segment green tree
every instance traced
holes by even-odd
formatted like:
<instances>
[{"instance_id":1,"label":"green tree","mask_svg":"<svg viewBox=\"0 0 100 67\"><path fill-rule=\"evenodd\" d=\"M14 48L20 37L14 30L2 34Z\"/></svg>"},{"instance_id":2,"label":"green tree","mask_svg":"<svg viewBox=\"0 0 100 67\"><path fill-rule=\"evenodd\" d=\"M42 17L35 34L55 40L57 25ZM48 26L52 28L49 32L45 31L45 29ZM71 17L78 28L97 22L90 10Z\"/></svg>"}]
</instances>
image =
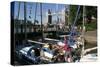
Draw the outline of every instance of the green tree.
<instances>
[{"instance_id":1,"label":"green tree","mask_svg":"<svg viewBox=\"0 0 100 67\"><path fill-rule=\"evenodd\" d=\"M93 16L93 17L97 18L97 7L95 6L86 6L86 14L87 22L90 23L92 19L91 17Z\"/></svg>"},{"instance_id":2,"label":"green tree","mask_svg":"<svg viewBox=\"0 0 100 67\"><path fill-rule=\"evenodd\" d=\"M91 22L92 18L90 17L94 16L93 17L97 18L97 7L95 6L85 6L85 12L87 20L87 23ZM75 19L78 7L78 5L70 5L70 22L72 25ZM83 6L80 6L80 10L76 23L76 25L81 25L83 20Z\"/></svg>"},{"instance_id":3,"label":"green tree","mask_svg":"<svg viewBox=\"0 0 100 67\"><path fill-rule=\"evenodd\" d=\"M70 5L70 22L72 25L75 19L78 8L78 5ZM77 20L76 21L76 25L78 25L82 24L82 19L83 21L82 17L83 13L83 6L80 6L79 14Z\"/></svg>"},{"instance_id":4,"label":"green tree","mask_svg":"<svg viewBox=\"0 0 100 67\"><path fill-rule=\"evenodd\" d=\"M70 9L69 7L70 11L69 18L70 16L69 20L71 24L74 20L76 13L77 9L77 5L70 5Z\"/></svg>"}]
</instances>

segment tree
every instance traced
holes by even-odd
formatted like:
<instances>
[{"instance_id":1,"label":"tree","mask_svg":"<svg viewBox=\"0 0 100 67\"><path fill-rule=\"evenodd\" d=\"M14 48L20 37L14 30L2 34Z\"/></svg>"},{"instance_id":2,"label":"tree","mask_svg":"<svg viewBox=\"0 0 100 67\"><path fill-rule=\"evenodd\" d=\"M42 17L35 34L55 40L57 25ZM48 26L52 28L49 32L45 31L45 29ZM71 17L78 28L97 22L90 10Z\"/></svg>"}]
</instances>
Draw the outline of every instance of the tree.
<instances>
[{"instance_id":1,"label":"tree","mask_svg":"<svg viewBox=\"0 0 100 67\"><path fill-rule=\"evenodd\" d=\"M92 18L91 19L92 16L96 18L97 18L97 7L95 6L86 6L86 17L88 21L87 20L88 23L91 22Z\"/></svg>"},{"instance_id":2,"label":"tree","mask_svg":"<svg viewBox=\"0 0 100 67\"><path fill-rule=\"evenodd\" d=\"M78 5L70 5L70 16L69 20L70 18L70 22L72 25L75 19L78 8ZM76 25L78 25L82 24L82 19L83 21L82 17L83 18L82 14L83 16L83 6L80 6L79 14L77 19L76 22L77 22Z\"/></svg>"},{"instance_id":3,"label":"tree","mask_svg":"<svg viewBox=\"0 0 100 67\"><path fill-rule=\"evenodd\" d=\"M94 17L97 18L97 7L95 6L85 6L85 12L88 24L90 21L91 23L92 18L90 17ZM72 25L75 19L76 15L76 14L78 7L78 5L70 5L70 22ZM81 25L83 20L83 6L80 6L80 10L76 23L77 21L76 25Z\"/></svg>"},{"instance_id":4,"label":"tree","mask_svg":"<svg viewBox=\"0 0 100 67\"><path fill-rule=\"evenodd\" d=\"M70 11L69 18L70 16L69 20L71 24L74 20L76 13L77 9L77 5L70 5L70 9L69 7Z\"/></svg>"}]
</instances>

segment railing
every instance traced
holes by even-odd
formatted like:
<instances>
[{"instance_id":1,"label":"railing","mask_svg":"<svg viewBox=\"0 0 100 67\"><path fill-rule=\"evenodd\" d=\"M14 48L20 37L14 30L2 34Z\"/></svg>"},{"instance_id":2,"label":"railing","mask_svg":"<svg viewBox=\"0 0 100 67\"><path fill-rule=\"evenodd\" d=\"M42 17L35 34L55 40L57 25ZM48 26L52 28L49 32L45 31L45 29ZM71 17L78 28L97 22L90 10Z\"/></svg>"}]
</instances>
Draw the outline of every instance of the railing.
<instances>
[{"instance_id":1,"label":"railing","mask_svg":"<svg viewBox=\"0 0 100 67\"><path fill-rule=\"evenodd\" d=\"M86 49L84 52L85 55L86 53L91 51L97 49L97 47L93 47L93 48Z\"/></svg>"}]
</instances>

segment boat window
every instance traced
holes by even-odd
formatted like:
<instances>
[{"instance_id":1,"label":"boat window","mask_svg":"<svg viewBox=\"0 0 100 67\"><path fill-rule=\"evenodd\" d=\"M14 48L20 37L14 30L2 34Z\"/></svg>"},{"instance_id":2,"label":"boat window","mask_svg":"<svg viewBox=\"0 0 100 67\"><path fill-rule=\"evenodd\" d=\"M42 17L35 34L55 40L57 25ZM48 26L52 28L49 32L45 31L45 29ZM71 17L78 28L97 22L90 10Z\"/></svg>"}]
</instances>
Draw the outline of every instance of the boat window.
<instances>
[{"instance_id":1,"label":"boat window","mask_svg":"<svg viewBox=\"0 0 100 67\"><path fill-rule=\"evenodd\" d=\"M40 50L38 49L34 49L35 51L35 56L40 56Z\"/></svg>"}]
</instances>

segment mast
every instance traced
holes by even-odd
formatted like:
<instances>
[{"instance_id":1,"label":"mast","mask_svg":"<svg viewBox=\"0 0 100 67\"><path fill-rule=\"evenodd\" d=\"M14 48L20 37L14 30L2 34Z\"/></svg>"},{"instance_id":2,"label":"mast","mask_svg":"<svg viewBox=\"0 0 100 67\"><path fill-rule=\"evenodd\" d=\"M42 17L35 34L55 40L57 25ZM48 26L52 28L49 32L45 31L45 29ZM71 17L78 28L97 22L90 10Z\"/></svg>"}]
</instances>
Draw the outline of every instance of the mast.
<instances>
[{"instance_id":1,"label":"mast","mask_svg":"<svg viewBox=\"0 0 100 67\"><path fill-rule=\"evenodd\" d=\"M82 40L83 44L82 53L82 58L84 55L84 41L85 29L85 6L83 6L83 23L82 28L83 26L82 35Z\"/></svg>"},{"instance_id":2,"label":"mast","mask_svg":"<svg viewBox=\"0 0 100 67\"><path fill-rule=\"evenodd\" d=\"M36 32L36 28L35 25L36 21L37 9L37 2L35 8L35 12L34 23L34 32Z\"/></svg>"},{"instance_id":3,"label":"mast","mask_svg":"<svg viewBox=\"0 0 100 67\"><path fill-rule=\"evenodd\" d=\"M70 23L70 18L69 20L70 14L70 6L69 4L68 13L68 27Z\"/></svg>"},{"instance_id":4,"label":"mast","mask_svg":"<svg viewBox=\"0 0 100 67\"><path fill-rule=\"evenodd\" d=\"M19 19L20 7L20 1L19 3L18 6L19 4L18 9L18 14L17 19Z\"/></svg>"},{"instance_id":5,"label":"mast","mask_svg":"<svg viewBox=\"0 0 100 67\"><path fill-rule=\"evenodd\" d=\"M65 31L69 31L70 26L69 28L70 22L70 17L69 19L70 15L70 4L67 9L67 24L68 28L66 27L64 27L68 30ZM66 12L65 15L66 16ZM66 17L64 18L66 19ZM66 21L65 22L66 24Z\"/></svg>"},{"instance_id":6,"label":"mast","mask_svg":"<svg viewBox=\"0 0 100 67\"><path fill-rule=\"evenodd\" d=\"M24 41L25 45L27 41L27 24L26 13L26 2L24 2L24 19L25 27L24 25L25 29L24 28L25 32L25 43Z\"/></svg>"},{"instance_id":7,"label":"mast","mask_svg":"<svg viewBox=\"0 0 100 67\"><path fill-rule=\"evenodd\" d=\"M56 4L56 11L57 15L56 13L57 17L57 25L59 22L58 11L58 4Z\"/></svg>"},{"instance_id":8,"label":"mast","mask_svg":"<svg viewBox=\"0 0 100 67\"><path fill-rule=\"evenodd\" d=\"M19 19L20 15L20 8L21 2L19 2L18 6L19 4L18 9L18 13L17 20ZM20 22L21 27L20 30L21 28L21 33L23 33L23 27L22 20L19 20Z\"/></svg>"},{"instance_id":9,"label":"mast","mask_svg":"<svg viewBox=\"0 0 100 67\"><path fill-rule=\"evenodd\" d=\"M18 15L16 17L17 22L16 25L17 23L16 28L16 33L20 32L19 31L18 27L19 27L18 21L19 23L20 20L19 19L20 7L20 1L18 4Z\"/></svg>"},{"instance_id":10,"label":"mast","mask_svg":"<svg viewBox=\"0 0 100 67\"><path fill-rule=\"evenodd\" d=\"M56 28L56 36L58 31L58 25L59 27L58 23L59 24L58 14L55 15L57 15L57 19ZM58 13L58 4L56 4L56 13Z\"/></svg>"},{"instance_id":11,"label":"mast","mask_svg":"<svg viewBox=\"0 0 100 67\"><path fill-rule=\"evenodd\" d=\"M42 3L40 3L40 8L41 20L41 26L42 38L42 43L44 39L43 38L43 27L42 16Z\"/></svg>"}]
</instances>

